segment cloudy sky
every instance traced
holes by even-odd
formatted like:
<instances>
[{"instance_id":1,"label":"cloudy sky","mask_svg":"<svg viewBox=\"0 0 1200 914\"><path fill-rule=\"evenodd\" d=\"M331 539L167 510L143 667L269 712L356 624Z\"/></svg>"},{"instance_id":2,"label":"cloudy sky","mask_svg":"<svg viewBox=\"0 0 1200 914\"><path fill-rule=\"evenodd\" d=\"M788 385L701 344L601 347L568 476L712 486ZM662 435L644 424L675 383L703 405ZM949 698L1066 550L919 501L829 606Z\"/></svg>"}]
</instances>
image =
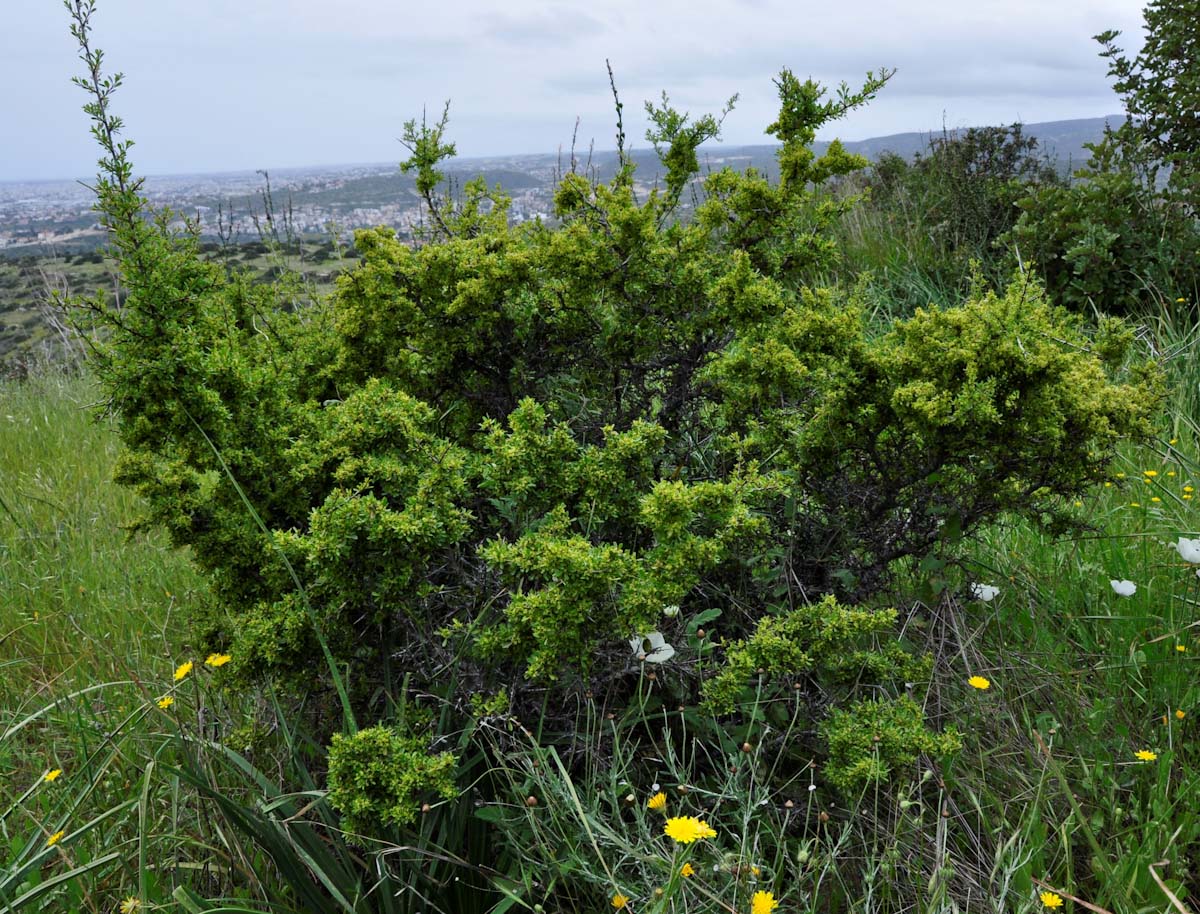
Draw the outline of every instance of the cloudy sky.
<instances>
[{"instance_id":1,"label":"cloudy sky","mask_svg":"<svg viewBox=\"0 0 1200 914\"><path fill-rule=\"evenodd\" d=\"M158 174L397 160L405 155L397 140L405 120L451 100L451 134L462 156L551 151L569 143L577 116L581 143L613 148L613 112L604 59L611 59L626 112L626 134L644 147L642 103L666 90L677 107L697 113L715 111L735 91L741 100L724 125L727 143L756 143L776 112L772 76L783 67L833 85L885 66L898 71L874 102L825 133L855 139L913 130L1100 116L1121 111L1091 36L1110 27L1123 31L1122 47L1139 49L1142 0L856 0L601 0L588 4L558 0L431 0L98 0L93 39L127 80L114 102L136 144L132 157L141 173ZM80 106L85 98L68 80L81 70L59 0L2 0L0 46L0 181L91 176L97 159Z\"/></svg>"}]
</instances>

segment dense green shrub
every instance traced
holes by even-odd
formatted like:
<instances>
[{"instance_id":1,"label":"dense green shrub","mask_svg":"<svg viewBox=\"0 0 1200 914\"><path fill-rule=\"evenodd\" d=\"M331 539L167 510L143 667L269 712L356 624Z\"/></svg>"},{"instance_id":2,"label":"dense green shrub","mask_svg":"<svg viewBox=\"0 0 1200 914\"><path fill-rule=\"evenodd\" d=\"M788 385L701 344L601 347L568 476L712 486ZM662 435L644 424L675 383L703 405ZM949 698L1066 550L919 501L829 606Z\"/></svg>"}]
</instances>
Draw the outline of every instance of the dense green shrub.
<instances>
[{"instance_id":1,"label":"dense green shrub","mask_svg":"<svg viewBox=\"0 0 1200 914\"><path fill-rule=\"evenodd\" d=\"M1196 301L1200 293L1200 171L1200 134L1195 113L1200 100L1196 61L1196 22L1200 7L1195 1L1163 3L1156 0L1145 7L1146 44L1132 61L1113 45L1118 32L1109 31L1097 36L1128 117L1124 124L1106 131L1102 142L1089 146L1093 155L1069 187L1049 185L1038 187L1019 203L1023 214L1004 241L1041 273L1054 300L1071 308L1114 314L1142 314L1158 311L1184 311L1174 305Z\"/></svg>"},{"instance_id":2,"label":"dense green shrub","mask_svg":"<svg viewBox=\"0 0 1200 914\"><path fill-rule=\"evenodd\" d=\"M1114 43L1120 33L1110 30L1095 36L1104 49L1101 55L1109 61L1108 75L1114 78L1114 88L1122 97L1128 117L1124 129L1131 143L1148 147L1152 159L1159 165L1168 169L1167 188L1169 197L1185 206L1194 217L1200 217L1200 118L1200 69L1196 65L1199 52L1196 23L1200 20L1200 3L1195 0L1151 0L1143 10L1145 42L1140 52L1130 60Z\"/></svg>"},{"instance_id":3,"label":"dense green shrub","mask_svg":"<svg viewBox=\"0 0 1200 914\"><path fill-rule=\"evenodd\" d=\"M870 183L873 204L884 210L909 214L934 244L942 261L957 262L961 270L972 259L1000 262L1001 258L993 248L997 239L1012 227L1020 213L1015 204L1034 187L1062 185L1062 180L1053 163L1040 154L1036 138L1025 134L1019 122L1009 126L972 128L958 132L946 132L930 139L927 154L917 156L911 165L895 154L884 154L873 168Z\"/></svg>"},{"instance_id":4,"label":"dense green shrub","mask_svg":"<svg viewBox=\"0 0 1200 914\"><path fill-rule=\"evenodd\" d=\"M455 757L449 752L434 754L427 751L428 737L402 733L383 726L376 726L359 731L350 737L335 733L329 753L328 785L330 801L342 812L344 826L350 831L365 834L376 833L389 826L407 826L416 818L424 798L452 799L457 793L454 777Z\"/></svg>"},{"instance_id":5,"label":"dense green shrub","mask_svg":"<svg viewBox=\"0 0 1200 914\"><path fill-rule=\"evenodd\" d=\"M1017 123L1009 126L972 128L931 137L926 149L911 161L892 152L883 152L867 171L850 183L865 188L868 202L840 224L836 233L845 256L838 274L847 284L865 276L872 306L886 318L904 316L932 303L947 305L957 302L981 278L1001 289L1015 270L1009 249L1001 240L1022 214L1016 203L1041 188L1059 187L1065 182L1053 163L1040 152L1037 141Z\"/></svg>"},{"instance_id":6,"label":"dense green shrub","mask_svg":"<svg viewBox=\"0 0 1200 914\"><path fill-rule=\"evenodd\" d=\"M1200 225L1177 204L1163 198L1155 182L1155 169L1127 132L1111 130L1103 142L1091 146L1093 157L1070 186L1042 186L1019 202L1021 216L1004 241L1043 278L1049 292L1057 302L1079 311L1113 314L1139 314L1155 310L1159 304L1183 297L1194 301L1200 286Z\"/></svg>"},{"instance_id":7,"label":"dense green shrub","mask_svg":"<svg viewBox=\"0 0 1200 914\"><path fill-rule=\"evenodd\" d=\"M823 752L816 735L829 707L823 684L841 682L840 704L868 687L890 691L923 667L899 645L888 645L887 587L902 564L951 554L962 538L1005 511L1062 524L1069 499L1101 479L1116 440L1146 433L1159 385L1150 365L1124 370L1131 335L1112 325L1092 336L1025 280L1000 295L977 290L961 308L924 312L873 337L853 296L803 283L835 255L827 229L848 204L814 193L824 181L863 166L836 144L819 159L810 150L817 128L871 97L882 77L827 101L818 85L780 74L780 182L726 169L703 179L694 221L675 219L679 189L695 180L695 145L709 133L664 107L647 137L663 151L667 189L638 200L628 157L607 185L568 173L556 191L558 226L507 223L504 194L473 181L457 205L435 196L444 125L406 127L411 160L431 211L431 235L413 248L385 228L357 233L360 262L325 303L295 310L287 283L265 288L200 259L194 237L171 235L166 217L150 221L107 103L119 80L102 79L99 54L86 53L96 135L107 153L96 189L131 296L121 311L95 299L86 310L106 332L97 363L126 446L119 476L144 494L149 512L210 576L212 601L196 637L231 656L232 679L276 678L318 695L341 692L344 716L386 721L407 702L439 709L425 743L432 744L472 714L471 695L501 695L516 719L536 720L544 739L569 741L576 728L566 698L647 713L645 690L694 711L704 681L728 720L703 724L714 741L752 716L738 689L760 673L800 675L803 727L778 757L789 765ZM422 789L444 791L448 756L421 768L413 734L373 728L339 739L330 755L331 794L356 830L406 824ZM949 751L955 739L933 737L906 704L876 703L846 709L870 727L890 713L886 759L870 773L851 749L837 750L843 787L891 774L923 752ZM319 732L338 725L317 701L313 724ZM724 642L700 631L701 620L719 619Z\"/></svg>"}]
</instances>

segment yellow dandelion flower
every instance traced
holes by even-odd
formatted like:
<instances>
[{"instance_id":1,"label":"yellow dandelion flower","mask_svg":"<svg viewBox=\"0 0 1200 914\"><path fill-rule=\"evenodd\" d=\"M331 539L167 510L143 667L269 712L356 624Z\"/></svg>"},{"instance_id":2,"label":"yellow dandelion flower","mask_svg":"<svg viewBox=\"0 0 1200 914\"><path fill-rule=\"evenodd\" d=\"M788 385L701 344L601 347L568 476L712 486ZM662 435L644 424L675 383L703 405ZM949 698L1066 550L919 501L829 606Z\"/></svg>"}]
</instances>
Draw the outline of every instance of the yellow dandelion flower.
<instances>
[{"instance_id":1,"label":"yellow dandelion flower","mask_svg":"<svg viewBox=\"0 0 1200 914\"><path fill-rule=\"evenodd\" d=\"M1152 761L1156 760L1158 756L1155 752L1148 750L1138 750L1135 754L1136 758L1142 761Z\"/></svg>"},{"instance_id":2,"label":"yellow dandelion flower","mask_svg":"<svg viewBox=\"0 0 1200 914\"><path fill-rule=\"evenodd\" d=\"M157 700L156 704L161 710L166 710L172 706L174 702L174 697L167 695L169 696L164 696Z\"/></svg>"},{"instance_id":3,"label":"yellow dandelion flower","mask_svg":"<svg viewBox=\"0 0 1200 914\"><path fill-rule=\"evenodd\" d=\"M1177 444L1178 440L1177 438L1173 438L1169 440L1169 445L1173 445Z\"/></svg>"},{"instance_id":4,"label":"yellow dandelion flower","mask_svg":"<svg viewBox=\"0 0 1200 914\"><path fill-rule=\"evenodd\" d=\"M59 843L65 835L65 831L61 830L51 835L47 840L46 845L48 847L53 846Z\"/></svg>"},{"instance_id":5,"label":"yellow dandelion flower","mask_svg":"<svg viewBox=\"0 0 1200 914\"><path fill-rule=\"evenodd\" d=\"M1189 500L1193 498L1192 494L1185 494L1181 497L1185 500Z\"/></svg>"},{"instance_id":6,"label":"yellow dandelion flower","mask_svg":"<svg viewBox=\"0 0 1200 914\"><path fill-rule=\"evenodd\" d=\"M62 768L56 768L47 772L43 777L43 781L48 782L52 782L62 775Z\"/></svg>"},{"instance_id":7,"label":"yellow dandelion flower","mask_svg":"<svg viewBox=\"0 0 1200 914\"><path fill-rule=\"evenodd\" d=\"M1176 299L1176 303L1185 303L1186 299L1182 297L1180 297Z\"/></svg>"},{"instance_id":8,"label":"yellow dandelion flower","mask_svg":"<svg viewBox=\"0 0 1200 914\"><path fill-rule=\"evenodd\" d=\"M715 837L717 833L705 821L693 816L666 819L663 832L679 844L688 844L701 839Z\"/></svg>"},{"instance_id":9,"label":"yellow dandelion flower","mask_svg":"<svg viewBox=\"0 0 1200 914\"><path fill-rule=\"evenodd\" d=\"M647 801L647 808L651 810L658 811L665 809L667 802L666 795L662 792L658 792Z\"/></svg>"},{"instance_id":10,"label":"yellow dandelion flower","mask_svg":"<svg viewBox=\"0 0 1200 914\"><path fill-rule=\"evenodd\" d=\"M1063 906L1063 898L1056 893L1048 891L1040 892L1040 899L1043 905L1047 908L1057 908Z\"/></svg>"},{"instance_id":11,"label":"yellow dandelion flower","mask_svg":"<svg viewBox=\"0 0 1200 914\"><path fill-rule=\"evenodd\" d=\"M756 878L761 875L761 871L759 867L752 865L750 869L752 876Z\"/></svg>"},{"instance_id":12,"label":"yellow dandelion flower","mask_svg":"<svg viewBox=\"0 0 1200 914\"><path fill-rule=\"evenodd\" d=\"M1136 502L1131 502L1129 506L1135 508L1139 508L1141 507L1140 503Z\"/></svg>"},{"instance_id":13,"label":"yellow dandelion flower","mask_svg":"<svg viewBox=\"0 0 1200 914\"><path fill-rule=\"evenodd\" d=\"M976 675L970 677L968 680L968 684L972 687L979 690L986 690L990 688L991 683L987 678Z\"/></svg>"},{"instance_id":14,"label":"yellow dandelion flower","mask_svg":"<svg viewBox=\"0 0 1200 914\"><path fill-rule=\"evenodd\" d=\"M120 914L135 914L142 909L142 903L140 899L134 896L130 896L123 900L120 904L119 910Z\"/></svg>"},{"instance_id":15,"label":"yellow dandelion flower","mask_svg":"<svg viewBox=\"0 0 1200 914\"><path fill-rule=\"evenodd\" d=\"M227 654L217 653L213 653L208 656L205 661L205 664L213 668L217 668L227 663L231 660L231 656Z\"/></svg>"},{"instance_id":16,"label":"yellow dandelion flower","mask_svg":"<svg viewBox=\"0 0 1200 914\"><path fill-rule=\"evenodd\" d=\"M1107 481L1104 483L1104 487L1109 488L1107 487L1112 487L1112 483L1111 481Z\"/></svg>"},{"instance_id":17,"label":"yellow dandelion flower","mask_svg":"<svg viewBox=\"0 0 1200 914\"><path fill-rule=\"evenodd\" d=\"M1177 709L1175 712L1175 716L1177 720L1182 720L1186 717L1186 713L1181 709Z\"/></svg>"},{"instance_id":18,"label":"yellow dandelion flower","mask_svg":"<svg viewBox=\"0 0 1200 914\"><path fill-rule=\"evenodd\" d=\"M695 870L690 863L685 863L680 871L680 875L685 878L693 876L695 874Z\"/></svg>"},{"instance_id":19,"label":"yellow dandelion flower","mask_svg":"<svg viewBox=\"0 0 1200 914\"><path fill-rule=\"evenodd\" d=\"M1123 472L1119 472L1115 474L1116 478L1121 479L1125 478L1126 474Z\"/></svg>"},{"instance_id":20,"label":"yellow dandelion flower","mask_svg":"<svg viewBox=\"0 0 1200 914\"><path fill-rule=\"evenodd\" d=\"M1152 497L1150 500L1151 502L1156 503L1161 502L1161 498L1159 497Z\"/></svg>"},{"instance_id":21,"label":"yellow dandelion flower","mask_svg":"<svg viewBox=\"0 0 1200 914\"><path fill-rule=\"evenodd\" d=\"M770 914L778 906L778 902L770 892L759 891L754 894L751 904L751 914Z\"/></svg>"},{"instance_id":22,"label":"yellow dandelion flower","mask_svg":"<svg viewBox=\"0 0 1200 914\"><path fill-rule=\"evenodd\" d=\"M1185 485L1182 490L1186 493L1190 493L1194 492L1194 488L1190 485Z\"/></svg>"},{"instance_id":23,"label":"yellow dandelion flower","mask_svg":"<svg viewBox=\"0 0 1200 914\"><path fill-rule=\"evenodd\" d=\"M611 904L614 909L623 909L627 907L630 901L630 898L620 893L616 893L612 898Z\"/></svg>"},{"instance_id":24,"label":"yellow dandelion flower","mask_svg":"<svg viewBox=\"0 0 1200 914\"><path fill-rule=\"evenodd\" d=\"M178 666L174 674L174 680L177 682L183 679L192 672L194 665L190 660Z\"/></svg>"},{"instance_id":25,"label":"yellow dandelion flower","mask_svg":"<svg viewBox=\"0 0 1200 914\"><path fill-rule=\"evenodd\" d=\"M1175 648L1177 652L1187 652L1188 649L1186 645L1178 644Z\"/></svg>"},{"instance_id":26,"label":"yellow dandelion flower","mask_svg":"<svg viewBox=\"0 0 1200 914\"><path fill-rule=\"evenodd\" d=\"M1174 477L1176 476L1176 472L1172 470L1173 471L1168 471L1166 474L1167 477Z\"/></svg>"},{"instance_id":27,"label":"yellow dandelion flower","mask_svg":"<svg viewBox=\"0 0 1200 914\"><path fill-rule=\"evenodd\" d=\"M1144 470L1143 473L1144 477L1153 478L1158 475L1158 471L1154 470Z\"/></svg>"}]
</instances>

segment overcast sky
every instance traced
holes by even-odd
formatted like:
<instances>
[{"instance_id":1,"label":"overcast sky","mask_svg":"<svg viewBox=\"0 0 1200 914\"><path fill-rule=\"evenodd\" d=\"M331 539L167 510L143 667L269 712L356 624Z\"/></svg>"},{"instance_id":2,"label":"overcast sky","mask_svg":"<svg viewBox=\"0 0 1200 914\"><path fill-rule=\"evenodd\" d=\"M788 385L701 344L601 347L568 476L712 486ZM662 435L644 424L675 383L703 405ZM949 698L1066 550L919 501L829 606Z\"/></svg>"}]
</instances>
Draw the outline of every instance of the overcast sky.
<instances>
[{"instance_id":1,"label":"overcast sky","mask_svg":"<svg viewBox=\"0 0 1200 914\"><path fill-rule=\"evenodd\" d=\"M826 83L859 80L868 69L896 68L897 73L875 101L822 135L855 139L913 130L1100 116L1121 112L1092 35L1109 28L1123 30L1122 46L1135 52L1141 45L1141 0L818 0L600 0L588 4L542 0L430 0L98 0L93 41L127 80L113 103L137 145L132 154L139 173L160 174L398 160L405 155L397 140L404 121L451 99L451 136L462 156L551 151L568 144L577 116L582 147L614 148L613 112L604 59L611 59L626 112L626 132L635 145L645 147L642 103L666 90L677 108L712 113L735 91L741 100L724 125L727 143L768 142L761 130L776 114L772 77L783 66ZM68 79L81 71L60 0L0 0L0 181L92 176L97 158L80 105L86 100Z\"/></svg>"}]
</instances>

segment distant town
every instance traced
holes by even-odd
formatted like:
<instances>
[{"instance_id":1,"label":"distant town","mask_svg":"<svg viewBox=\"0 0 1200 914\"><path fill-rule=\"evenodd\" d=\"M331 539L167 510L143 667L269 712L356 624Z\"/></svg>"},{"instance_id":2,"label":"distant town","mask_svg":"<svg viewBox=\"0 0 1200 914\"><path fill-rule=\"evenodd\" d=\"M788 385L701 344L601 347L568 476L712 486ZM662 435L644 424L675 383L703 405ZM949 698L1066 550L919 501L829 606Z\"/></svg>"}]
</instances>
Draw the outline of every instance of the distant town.
<instances>
[{"instance_id":1,"label":"distant town","mask_svg":"<svg viewBox=\"0 0 1200 914\"><path fill-rule=\"evenodd\" d=\"M345 241L356 227L388 225L402 235L410 235L422 225L422 205L411 176L402 175L395 163L201 175L155 176L146 179L141 191L154 209L168 208L175 216L177 229L189 223L205 238L226 238L233 244L259 239L264 232L291 233L302 238L339 236ZM91 249L103 242L103 232L93 211L94 193L83 181L0 182L0 252L45 254L56 248L60 253ZM547 217L555 163L530 160L549 157L527 157L522 160L493 159L462 163L447 172L457 187L476 173L501 184L512 197L511 218L516 221Z\"/></svg>"}]
</instances>

